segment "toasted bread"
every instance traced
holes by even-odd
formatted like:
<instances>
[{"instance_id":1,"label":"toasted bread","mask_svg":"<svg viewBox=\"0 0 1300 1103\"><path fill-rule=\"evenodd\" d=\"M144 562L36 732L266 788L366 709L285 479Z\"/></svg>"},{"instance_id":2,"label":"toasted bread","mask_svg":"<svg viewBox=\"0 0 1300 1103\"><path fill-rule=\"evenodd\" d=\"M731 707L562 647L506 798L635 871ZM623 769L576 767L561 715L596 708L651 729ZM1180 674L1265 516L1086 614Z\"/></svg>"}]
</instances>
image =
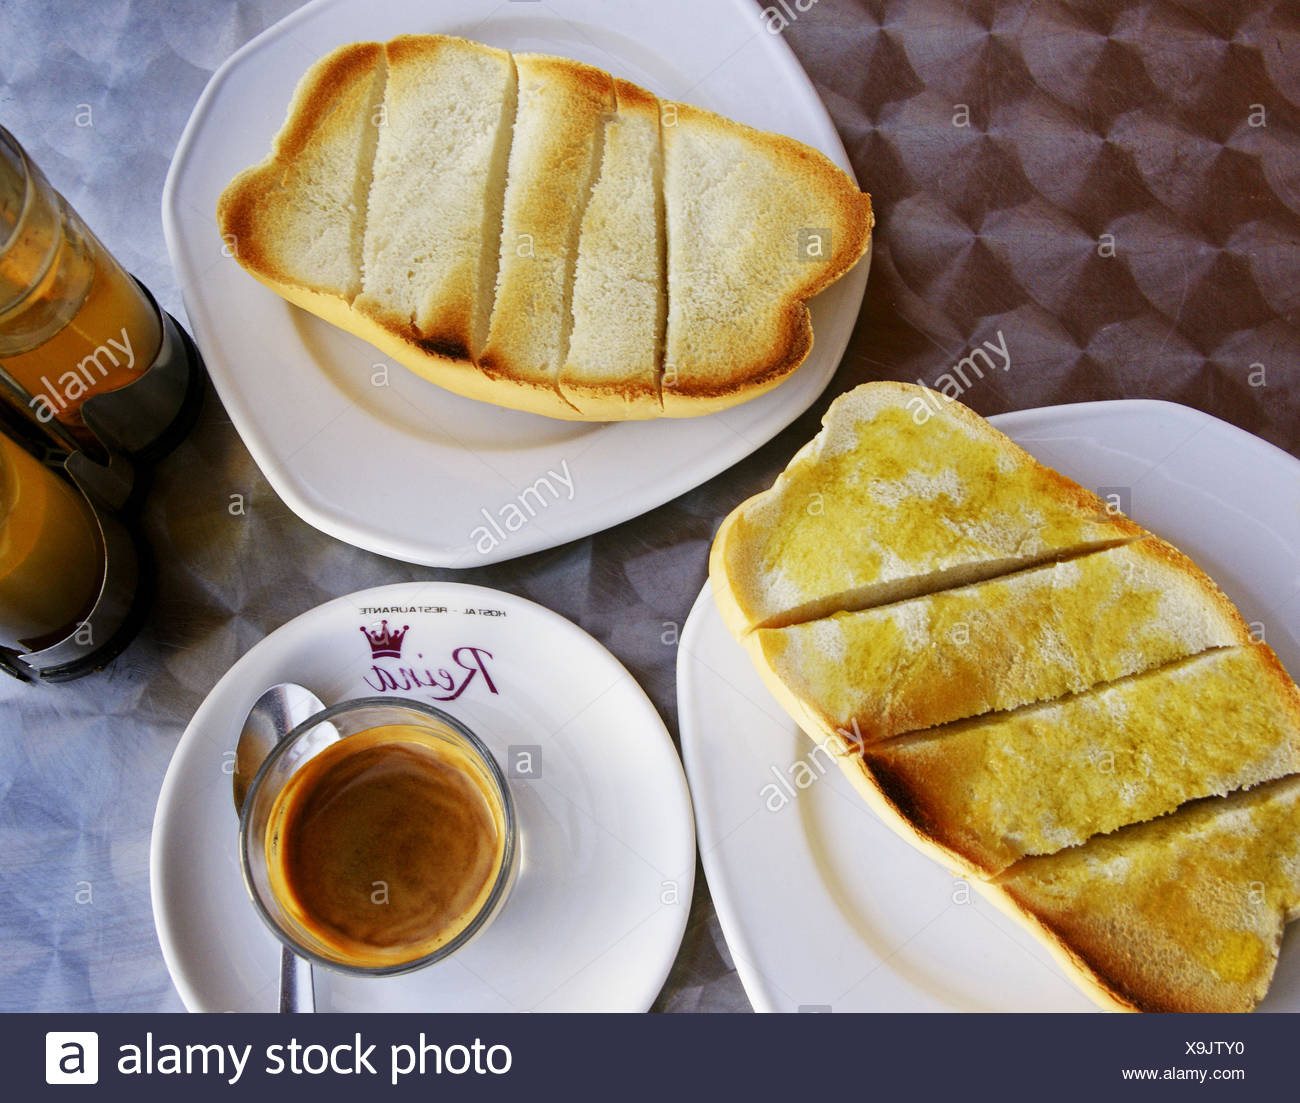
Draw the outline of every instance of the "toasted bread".
<instances>
[{"instance_id":1,"label":"toasted bread","mask_svg":"<svg viewBox=\"0 0 1300 1103\"><path fill-rule=\"evenodd\" d=\"M826 156L796 141L760 132L697 107L667 102L662 109L668 296L665 358L662 388L664 413L681 417L734 404L738 394L753 396L779 384L806 358L813 336L806 301L844 274L867 251L873 219L870 201Z\"/></svg>"},{"instance_id":2,"label":"toasted bread","mask_svg":"<svg viewBox=\"0 0 1300 1103\"><path fill-rule=\"evenodd\" d=\"M314 63L297 85L284 126L276 136L266 160L238 174L224 190L218 204L218 221L229 252L264 284L283 294L299 292L336 299L346 309L361 290L362 240L373 157L379 131L373 120L384 98L386 68L384 45L365 41L340 47Z\"/></svg>"},{"instance_id":3,"label":"toasted bread","mask_svg":"<svg viewBox=\"0 0 1300 1103\"><path fill-rule=\"evenodd\" d=\"M368 205L363 251L363 288L354 306L371 323L425 355L400 358L417 369L432 358L443 363L439 379L451 372L466 377L460 388L483 386L470 357L482 343L491 299L482 289L492 283L496 262L495 236L515 94L514 67L509 53L447 36L402 36L387 43L388 78ZM428 218L429 210L438 210L439 218Z\"/></svg>"},{"instance_id":4,"label":"toasted bread","mask_svg":"<svg viewBox=\"0 0 1300 1103\"><path fill-rule=\"evenodd\" d=\"M973 885L1040 935L1072 976L1105 1008L1240 1010L1254 1006L1268 985L1283 920L1300 909L1295 780L1300 774L1300 691L1221 591L1182 552L1105 509L1094 496L1038 464L968 412L914 387L867 385L836 403L819 437L801 452L772 490L741 505L721 527L711 555L711 579L724 619L783 708L829 753L882 820L928 855L971 876ZM1246 904L1228 874L1234 861L1244 862L1261 891Z\"/></svg>"},{"instance_id":5,"label":"toasted bread","mask_svg":"<svg viewBox=\"0 0 1300 1103\"><path fill-rule=\"evenodd\" d=\"M508 169L495 297L487 341L478 361L481 369L501 387L520 390L519 406L546 412L551 405L568 406L559 389L558 374L568 347L573 279L583 214L599 164L604 126L615 105L611 75L571 60L520 53L515 58L519 79L519 101Z\"/></svg>"},{"instance_id":6,"label":"toasted bread","mask_svg":"<svg viewBox=\"0 0 1300 1103\"><path fill-rule=\"evenodd\" d=\"M1225 794L1300 771L1300 693L1266 644L1213 650L1184 661L1053 702L958 722L866 747L861 765L880 792L922 834L937 842L966 869L994 875L1024 856L1053 853L1127 825L1153 819L1201 797Z\"/></svg>"},{"instance_id":7,"label":"toasted bread","mask_svg":"<svg viewBox=\"0 0 1300 1103\"><path fill-rule=\"evenodd\" d=\"M837 398L826 413L822 431L794 457L773 487L739 505L724 521L711 548L710 573L715 598L730 629L739 636L756 627L779 627L840 611L861 609L988 578L1083 551L1122 543L1144 535L1143 530L1090 492L1043 465L963 405L914 385L885 382L864 385Z\"/></svg>"},{"instance_id":8,"label":"toasted bread","mask_svg":"<svg viewBox=\"0 0 1300 1103\"><path fill-rule=\"evenodd\" d=\"M844 272L866 249L871 224L869 199L828 159L788 138L739 127L707 112L670 104L678 139L672 201L680 233L675 279L669 271L658 99L641 88L572 60L506 52L450 36L402 36L389 43L347 46L317 63L300 85L269 159L233 179L218 202L218 224L249 273L290 301L359 336L416 373L458 394L558 418L592 420L698 415L741 402L775 385L804 358L812 341L804 300ZM686 371L667 402L660 397L671 295L698 298L678 305L674 333ZM710 263L689 255L707 243L708 224L739 226L747 218L758 227L745 242L733 236ZM794 265L786 250L808 222L833 234L833 249L820 234L806 252L828 251ZM725 173L713 196L693 196L683 189L708 182L708 172ZM744 303L732 302L736 265L744 267ZM687 162L698 153L710 158L700 174Z\"/></svg>"},{"instance_id":9,"label":"toasted bread","mask_svg":"<svg viewBox=\"0 0 1300 1103\"><path fill-rule=\"evenodd\" d=\"M985 889L990 898L1041 936L1070 974L1103 1006L1142 1011L1222 1012L1252 1010L1265 995L1274 972L1285 923L1300 914L1300 776L1293 775L1226 798L1208 798L1155 821L1129 827L1051 856L1026 858L1003 873Z\"/></svg>"},{"instance_id":10,"label":"toasted bread","mask_svg":"<svg viewBox=\"0 0 1300 1103\"><path fill-rule=\"evenodd\" d=\"M666 306L662 196L662 162L659 134L659 103L654 96L627 81L615 80L617 114L606 124L600 173L583 217L573 289L573 324L566 358L558 379L563 397L585 416L616 420L656 417L663 411L659 388Z\"/></svg>"},{"instance_id":11,"label":"toasted bread","mask_svg":"<svg viewBox=\"0 0 1300 1103\"><path fill-rule=\"evenodd\" d=\"M1217 586L1184 555L1154 536L1140 541L982 582L860 611L844 613L779 629L758 629L747 637L760 670L797 718L805 718L817 729L852 731L866 743L993 711L1010 709L1080 691L1216 647L1252 642L1247 624Z\"/></svg>"}]
</instances>

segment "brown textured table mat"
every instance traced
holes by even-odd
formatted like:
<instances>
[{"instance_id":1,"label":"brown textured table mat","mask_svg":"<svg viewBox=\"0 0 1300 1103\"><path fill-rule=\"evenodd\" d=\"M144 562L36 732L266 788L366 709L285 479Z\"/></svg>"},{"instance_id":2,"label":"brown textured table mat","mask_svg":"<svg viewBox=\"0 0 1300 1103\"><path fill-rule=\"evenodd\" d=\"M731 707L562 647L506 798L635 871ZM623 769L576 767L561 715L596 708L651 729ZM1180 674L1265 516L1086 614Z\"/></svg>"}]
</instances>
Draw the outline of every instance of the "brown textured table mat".
<instances>
[{"instance_id":1,"label":"brown textured table mat","mask_svg":"<svg viewBox=\"0 0 1300 1103\"><path fill-rule=\"evenodd\" d=\"M972 348L1003 335L1012 366L976 382L963 398L982 414L1103 398L1159 398L1199 407L1296 453L1300 445L1300 4L1243 2L945 3L923 0L884 3L820 1L786 31L835 118L860 178L875 200L879 224L866 307L832 391L878 377L936 382Z\"/></svg>"}]
</instances>

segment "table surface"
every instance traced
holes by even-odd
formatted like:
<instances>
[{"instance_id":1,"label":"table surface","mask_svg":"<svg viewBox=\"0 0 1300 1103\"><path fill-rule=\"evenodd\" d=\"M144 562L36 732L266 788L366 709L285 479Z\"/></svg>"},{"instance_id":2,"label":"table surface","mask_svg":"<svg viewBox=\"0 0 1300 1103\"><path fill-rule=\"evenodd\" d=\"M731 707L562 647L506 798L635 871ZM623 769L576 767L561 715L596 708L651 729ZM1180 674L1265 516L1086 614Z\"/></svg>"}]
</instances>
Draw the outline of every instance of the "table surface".
<instances>
[{"instance_id":1,"label":"table surface","mask_svg":"<svg viewBox=\"0 0 1300 1103\"><path fill-rule=\"evenodd\" d=\"M976 381L962 399L982 413L1107 398L1158 397L1201 407L1300 455L1300 9L1286 2L946 3L935 0L816 0L782 30L821 91L877 212L875 254L865 306L843 364L823 399L786 431L740 464L669 504L606 532L506 564L455 572L401 564L323 536L288 511L262 478L213 393L192 436L159 467L144 519L160 564L154 612L133 646L103 674L59 687L0 684L0 1011L181 1010L158 949L149 903L148 858L153 809L169 758L189 718L225 669L269 631L331 597L382 583L442 577L496 587L546 604L596 636L639 680L676 734L674 636L705 579L708 542L733 504L770 483L839 392L874 378L934 383L982 340L1005 340L1012 366ZM299 5L293 0L0 1L7 42L0 65L0 118L115 253L179 319L185 315L158 214L166 168L191 108L214 69L237 47ZM655 1008L671 1012L749 1009L701 874L682 950ZM245 495L247 515L230 517L229 494Z\"/></svg>"}]
</instances>

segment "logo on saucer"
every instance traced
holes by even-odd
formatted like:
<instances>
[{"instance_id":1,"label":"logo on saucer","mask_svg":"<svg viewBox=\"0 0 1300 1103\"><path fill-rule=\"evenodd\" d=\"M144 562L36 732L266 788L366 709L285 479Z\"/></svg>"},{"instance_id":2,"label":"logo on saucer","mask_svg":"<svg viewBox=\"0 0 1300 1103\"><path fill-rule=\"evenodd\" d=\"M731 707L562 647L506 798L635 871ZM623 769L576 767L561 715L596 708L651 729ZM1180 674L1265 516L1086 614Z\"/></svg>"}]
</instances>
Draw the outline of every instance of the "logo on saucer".
<instances>
[{"instance_id":1,"label":"logo on saucer","mask_svg":"<svg viewBox=\"0 0 1300 1103\"><path fill-rule=\"evenodd\" d=\"M431 663L422 651L416 651L413 658L405 660L409 665L391 664L383 660L401 660L404 642L410 629L409 624L394 628L384 618L378 627L361 625L360 629L369 647L372 666L362 679L371 690L380 693L425 690L434 701L445 702L456 700L472 686L479 685L493 696L499 693L489 666L493 653L478 646L464 645L453 647L442 665Z\"/></svg>"},{"instance_id":2,"label":"logo on saucer","mask_svg":"<svg viewBox=\"0 0 1300 1103\"><path fill-rule=\"evenodd\" d=\"M372 657L377 659L383 657L400 658L403 640L409 629L409 625L405 625L399 630L390 630L386 618L381 623L381 628L377 631L372 631L363 626L359 629L366 636L370 646Z\"/></svg>"}]
</instances>

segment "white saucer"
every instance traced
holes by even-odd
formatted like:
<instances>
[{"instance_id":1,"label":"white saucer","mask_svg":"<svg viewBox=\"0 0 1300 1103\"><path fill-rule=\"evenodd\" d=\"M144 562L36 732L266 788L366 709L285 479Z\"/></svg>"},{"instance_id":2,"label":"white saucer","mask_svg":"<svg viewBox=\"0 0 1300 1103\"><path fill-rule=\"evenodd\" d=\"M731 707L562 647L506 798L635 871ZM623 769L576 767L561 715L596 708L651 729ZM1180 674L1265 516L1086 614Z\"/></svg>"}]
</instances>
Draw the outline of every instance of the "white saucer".
<instances>
[{"instance_id":1,"label":"white saucer","mask_svg":"<svg viewBox=\"0 0 1300 1103\"><path fill-rule=\"evenodd\" d=\"M630 674L599 643L565 619L529 601L480 587L432 582L391 585L339 598L298 617L262 640L232 667L199 708L177 747L161 790L151 840L152 905L164 959L186 1007L198 1011L270 1011L275 1009L280 946L255 913L240 876L229 763L247 711L266 687L285 680L303 684L328 705L353 697L391 693L403 667L441 685L394 693L435 704L465 722L489 746L506 772L530 762L512 748L531 747L532 778L510 778L519 818L522 858L517 883L499 916L475 941L450 959L410 975L375 980L315 970L321 1011L646 1010L661 989L682 939L691 898L695 852L691 804L678 756L657 712ZM375 657L364 629L379 629L383 620L403 634L400 657Z\"/></svg>"},{"instance_id":2,"label":"white saucer","mask_svg":"<svg viewBox=\"0 0 1300 1103\"><path fill-rule=\"evenodd\" d=\"M318 0L293 13L239 50L215 73L190 118L169 171L163 198L164 229L192 328L222 402L256 462L281 498L301 518L339 539L393 558L451 568L482 565L551 547L635 517L701 484L758 448L808 408L830 381L855 325L867 279L869 257L811 303L815 344L807 360L787 382L752 401L707 417L598 425L554 420L460 398L385 360L378 350L279 299L224 255L214 213L220 192L235 173L265 157L299 77L314 59L343 42L433 31L458 34L500 47L557 54L596 64L670 99L690 102L816 146L851 174L849 161L820 98L782 36L772 33L753 0L657 0L653 3L557 0L543 4L472 0L432 5L425 0ZM527 523L518 525L520 494L546 477L549 481L527 498Z\"/></svg>"},{"instance_id":3,"label":"white saucer","mask_svg":"<svg viewBox=\"0 0 1300 1103\"><path fill-rule=\"evenodd\" d=\"M706 584L683 631L679 653L678 688L682 749L696 808L701 858L718 915L747 994L757 1010L910 1011L920 1010L1083 1011L1096 1009L1059 970L1036 939L882 824L834 767L811 782L793 764L819 765L807 739L768 693L744 651L725 628ZM1127 492L1124 508L1135 520L1175 543L1200 563L1263 633L1294 677L1300 667L1300 461L1227 423L1182 406L1162 402L1125 401L1074 405L1013 413L990 419L1036 457L1091 489ZM1292 924L1264 1010L1300 1011L1300 924Z\"/></svg>"}]
</instances>

